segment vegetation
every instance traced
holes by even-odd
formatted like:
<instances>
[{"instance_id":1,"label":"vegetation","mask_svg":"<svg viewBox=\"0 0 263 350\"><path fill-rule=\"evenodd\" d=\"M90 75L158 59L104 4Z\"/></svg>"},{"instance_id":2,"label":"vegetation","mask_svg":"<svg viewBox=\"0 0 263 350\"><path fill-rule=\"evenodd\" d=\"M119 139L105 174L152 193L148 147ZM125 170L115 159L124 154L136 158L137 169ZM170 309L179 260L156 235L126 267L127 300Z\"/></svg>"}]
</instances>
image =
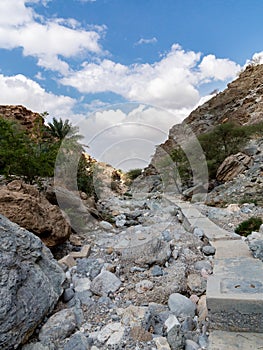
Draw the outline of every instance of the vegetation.
<instances>
[{"instance_id":1,"label":"vegetation","mask_svg":"<svg viewBox=\"0 0 263 350\"><path fill-rule=\"evenodd\" d=\"M262 223L262 219L259 217L251 217L251 218L239 224L235 230L236 233L238 234L246 237L247 236L253 231L258 231Z\"/></svg>"},{"instance_id":2,"label":"vegetation","mask_svg":"<svg viewBox=\"0 0 263 350\"><path fill-rule=\"evenodd\" d=\"M32 183L36 177L53 176L55 160L59 145L53 142L48 138L32 138L24 131L21 128L17 123L9 121L3 118L0 118L0 172L7 177L12 175L16 175L24 177L25 181Z\"/></svg>"},{"instance_id":3,"label":"vegetation","mask_svg":"<svg viewBox=\"0 0 263 350\"><path fill-rule=\"evenodd\" d=\"M214 179L218 168L225 158L232 154L238 153L244 147L247 142L249 138L249 134L245 127L239 126L232 123L227 123L216 126L212 131L197 137L202 147L206 157L209 174L209 179Z\"/></svg>"},{"instance_id":4,"label":"vegetation","mask_svg":"<svg viewBox=\"0 0 263 350\"><path fill-rule=\"evenodd\" d=\"M127 172L126 175L130 181L131 179L132 181L138 177L142 174L142 169L138 168L134 168L136 169L132 169Z\"/></svg>"},{"instance_id":5,"label":"vegetation","mask_svg":"<svg viewBox=\"0 0 263 350\"><path fill-rule=\"evenodd\" d=\"M30 135L26 131L21 128L20 124L8 120L4 118L0 117L0 173L7 177L16 176L22 177L26 182L31 183L35 182L40 177L53 177L58 153L62 145L62 150L59 155L61 163L70 169L69 158L72 160L72 167L76 168L76 164L78 164L77 175L77 183L80 190L90 195L94 195L93 176L93 169L87 167L84 157L79 157L83 151L83 147L78 142L82 137L78 132L78 128L72 126L67 119L64 123L61 119L53 118L53 123L49 123L47 128L40 123L36 124L34 129Z\"/></svg>"}]
</instances>

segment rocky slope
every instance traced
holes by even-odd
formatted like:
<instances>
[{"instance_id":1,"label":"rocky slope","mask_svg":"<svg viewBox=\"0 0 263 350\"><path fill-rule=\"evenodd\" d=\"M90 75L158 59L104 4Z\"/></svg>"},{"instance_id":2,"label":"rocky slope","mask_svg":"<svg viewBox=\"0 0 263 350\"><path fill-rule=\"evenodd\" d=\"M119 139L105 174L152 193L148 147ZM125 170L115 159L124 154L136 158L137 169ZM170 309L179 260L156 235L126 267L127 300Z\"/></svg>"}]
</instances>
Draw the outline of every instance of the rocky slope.
<instances>
[{"instance_id":1,"label":"rocky slope","mask_svg":"<svg viewBox=\"0 0 263 350\"><path fill-rule=\"evenodd\" d=\"M6 119L18 122L23 128L32 134L36 128L36 125L41 126L45 125L44 124L44 118L38 113L33 112L21 105L0 105L0 116L6 118Z\"/></svg>"},{"instance_id":2,"label":"rocky slope","mask_svg":"<svg viewBox=\"0 0 263 350\"><path fill-rule=\"evenodd\" d=\"M183 121L182 125L175 125L170 130L168 140L166 141L157 148L151 163L155 165L164 150L168 154L176 145L175 139L180 144L185 137L182 126L183 125L187 125L193 133L197 136L202 133L210 131L214 126L228 122L234 122L240 125L257 123L263 120L263 82L262 78L263 74L263 65L250 65L239 76L236 80L228 84L228 87L223 92L219 93L204 104L200 106L195 110Z\"/></svg>"}]
</instances>

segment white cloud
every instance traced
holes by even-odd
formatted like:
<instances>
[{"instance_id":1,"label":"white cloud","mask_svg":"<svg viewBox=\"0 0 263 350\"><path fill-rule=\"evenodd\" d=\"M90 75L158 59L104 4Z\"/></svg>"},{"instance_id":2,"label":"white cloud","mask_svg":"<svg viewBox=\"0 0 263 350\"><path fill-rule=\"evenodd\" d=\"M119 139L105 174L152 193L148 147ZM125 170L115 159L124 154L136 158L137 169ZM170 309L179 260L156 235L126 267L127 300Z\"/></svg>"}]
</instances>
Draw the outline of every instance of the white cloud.
<instances>
[{"instance_id":1,"label":"white cloud","mask_svg":"<svg viewBox=\"0 0 263 350\"><path fill-rule=\"evenodd\" d=\"M15 48L22 47L24 56L32 56L38 58L38 65L65 74L70 70L68 64L62 59L73 57L87 52L99 54L103 51L98 43L105 28L103 26L88 30L81 28L79 23L73 19L53 19L45 20L34 12L32 8L26 5L33 1L21 0L1 0L0 5L0 48L11 50Z\"/></svg>"},{"instance_id":2,"label":"white cloud","mask_svg":"<svg viewBox=\"0 0 263 350\"><path fill-rule=\"evenodd\" d=\"M151 104L170 109L175 110L182 108L193 108L200 98L198 87L200 84L214 80L224 80L233 78L241 68L235 63L226 59L218 59L212 55L205 56L201 61L201 54L193 51L184 51L179 45L174 44L169 52L162 57L159 61L152 64L135 64L128 66L120 64L108 59L101 60L97 63L84 63L81 70L69 74L68 76L61 79L62 84L74 87L83 93L94 93L111 91L122 96L128 100Z\"/></svg>"},{"instance_id":3,"label":"white cloud","mask_svg":"<svg viewBox=\"0 0 263 350\"><path fill-rule=\"evenodd\" d=\"M156 37L155 37L148 39L142 38L135 43L136 47L137 45L148 44L154 44L158 42L156 41L158 41Z\"/></svg>"},{"instance_id":4,"label":"white cloud","mask_svg":"<svg viewBox=\"0 0 263 350\"><path fill-rule=\"evenodd\" d=\"M23 75L7 76L0 74L0 104L7 105L23 105L31 110L38 112L48 111L51 116L64 117L68 117L73 114L72 110L76 102L77 101L67 96L60 95L56 95L52 93L46 92L39 84L32 80L27 78Z\"/></svg>"},{"instance_id":5,"label":"white cloud","mask_svg":"<svg viewBox=\"0 0 263 350\"><path fill-rule=\"evenodd\" d=\"M228 59L221 59L217 58L213 55L209 55L205 56L202 60L199 66L200 72L200 80L204 82L209 82L212 80L219 80L223 81L230 78L233 78L240 69L240 65L239 67L235 62L231 61Z\"/></svg>"},{"instance_id":6,"label":"white cloud","mask_svg":"<svg viewBox=\"0 0 263 350\"><path fill-rule=\"evenodd\" d=\"M121 168L127 170L136 167L144 167L148 164L150 159L154 152L156 145L164 141L171 126L182 121L182 116L171 113L169 111L152 106L132 104L128 103L110 108L95 112L92 116L79 122L80 133L85 136L84 143L89 145L88 152L97 159L111 164L117 168Z\"/></svg>"},{"instance_id":7,"label":"white cloud","mask_svg":"<svg viewBox=\"0 0 263 350\"><path fill-rule=\"evenodd\" d=\"M250 64L263 64L263 51L255 53L252 57L252 59L246 61L245 67Z\"/></svg>"}]
</instances>

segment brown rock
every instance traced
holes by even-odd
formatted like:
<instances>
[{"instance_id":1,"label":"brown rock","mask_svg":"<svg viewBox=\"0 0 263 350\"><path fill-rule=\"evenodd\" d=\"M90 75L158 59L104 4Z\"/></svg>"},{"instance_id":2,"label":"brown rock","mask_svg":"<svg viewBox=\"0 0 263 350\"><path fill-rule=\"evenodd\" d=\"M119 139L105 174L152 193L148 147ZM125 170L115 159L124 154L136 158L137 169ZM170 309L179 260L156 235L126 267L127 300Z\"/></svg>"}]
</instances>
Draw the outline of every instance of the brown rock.
<instances>
[{"instance_id":1,"label":"brown rock","mask_svg":"<svg viewBox=\"0 0 263 350\"><path fill-rule=\"evenodd\" d=\"M91 248L90 245L84 245L81 250L82 251L76 252L71 252L70 255L71 256L74 258L87 258L89 256Z\"/></svg>"},{"instance_id":2,"label":"brown rock","mask_svg":"<svg viewBox=\"0 0 263 350\"><path fill-rule=\"evenodd\" d=\"M234 155L231 155L225 159L218 169L216 176L217 180L220 181L225 182L231 180L248 169L248 168L252 163L252 158L249 156L243 153L240 152Z\"/></svg>"},{"instance_id":3,"label":"brown rock","mask_svg":"<svg viewBox=\"0 0 263 350\"><path fill-rule=\"evenodd\" d=\"M69 268L71 268L76 265L76 261L74 259L71 255L67 255L65 256L57 262L61 265L65 265Z\"/></svg>"},{"instance_id":4,"label":"brown rock","mask_svg":"<svg viewBox=\"0 0 263 350\"><path fill-rule=\"evenodd\" d=\"M16 180L3 187L0 190L0 213L7 217L10 220L38 236L48 247L53 247L66 241L70 235L71 231L70 226L63 215L59 207L50 204L47 200L34 186L26 184L19 180Z\"/></svg>"}]
</instances>

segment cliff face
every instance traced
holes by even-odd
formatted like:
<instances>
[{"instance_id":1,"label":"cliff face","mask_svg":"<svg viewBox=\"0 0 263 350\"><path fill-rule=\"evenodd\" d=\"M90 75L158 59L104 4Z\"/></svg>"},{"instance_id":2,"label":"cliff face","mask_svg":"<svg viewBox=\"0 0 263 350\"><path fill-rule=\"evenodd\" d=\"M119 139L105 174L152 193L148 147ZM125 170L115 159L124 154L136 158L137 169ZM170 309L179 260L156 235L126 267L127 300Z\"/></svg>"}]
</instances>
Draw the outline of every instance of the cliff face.
<instances>
[{"instance_id":1,"label":"cliff face","mask_svg":"<svg viewBox=\"0 0 263 350\"><path fill-rule=\"evenodd\" d=\"M35 130L36 126L40 126L44 125L44 118L38 113L33 112L21 105L0 105L0 117L1 117L18 122L24 129L30 133L31 133Z\"/></svg>"},{"instance_id":2,"label":"cliff face","mask_svg":"<svg viewBox=\"0 0 263 350\"><path fill-rule=\"evenodd\" d=\"M174 140L177 139L177 141L182 142L185 137L182 133L182 125L187 124L196 136L209 131L217 125L228 122L234 122L241 125L248 124L254 124L263 120L263 65L257 65L255 66L248 66L245 71L242 72L237 79L230 83L226 89L212 98L204 104L195 110L184 120L182 124L174 125L170 130L168 139L164 143L157 147L156 152L151 163L155 164L156 160L164 151L168 153L174 148L176 144Z\"/></svg>"}]
</instances>

